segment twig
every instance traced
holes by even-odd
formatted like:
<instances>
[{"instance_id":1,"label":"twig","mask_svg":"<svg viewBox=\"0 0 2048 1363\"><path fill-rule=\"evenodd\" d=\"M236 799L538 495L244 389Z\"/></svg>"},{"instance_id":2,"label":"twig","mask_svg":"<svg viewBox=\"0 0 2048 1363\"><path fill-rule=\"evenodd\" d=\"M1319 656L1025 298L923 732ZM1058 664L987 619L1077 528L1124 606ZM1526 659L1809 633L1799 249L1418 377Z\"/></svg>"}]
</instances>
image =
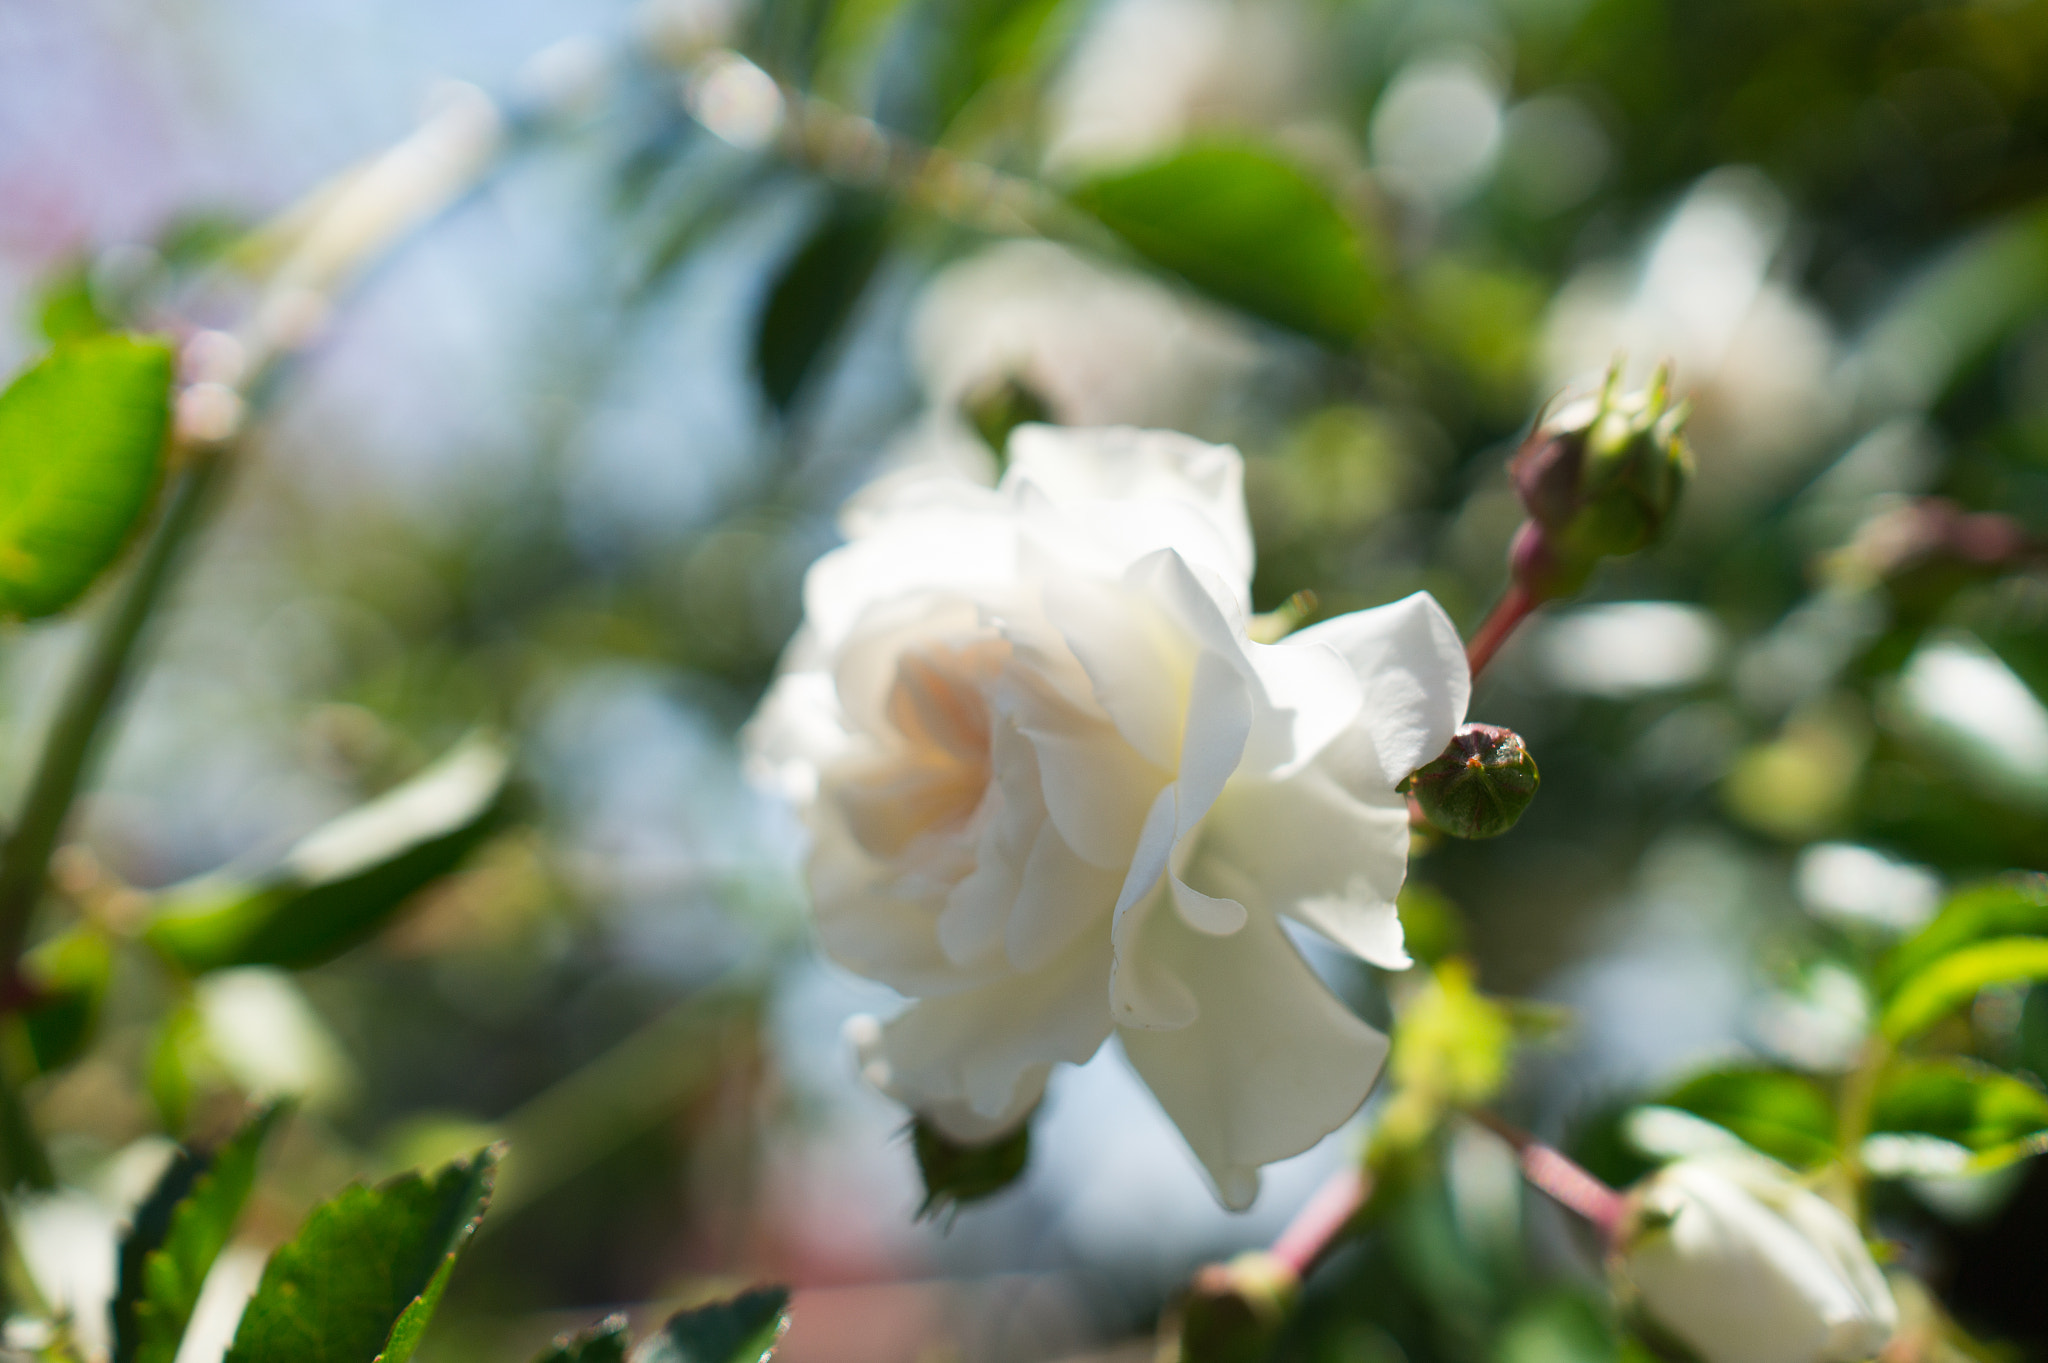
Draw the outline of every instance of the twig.
<instances>
[{"instance_id":1,"label":"twig","mask_svg":"<svg viewBox=\"0 0 2048 1363\"><path fill-rule=\"evenodd\" d=\"M1328 1177L1271 1245L1270 1254L1299 1274L1304 1274L1328 1249L1370 1197L1371 1182L1356 1166L1347 1166Z\"/></svg>"}]
</instances>

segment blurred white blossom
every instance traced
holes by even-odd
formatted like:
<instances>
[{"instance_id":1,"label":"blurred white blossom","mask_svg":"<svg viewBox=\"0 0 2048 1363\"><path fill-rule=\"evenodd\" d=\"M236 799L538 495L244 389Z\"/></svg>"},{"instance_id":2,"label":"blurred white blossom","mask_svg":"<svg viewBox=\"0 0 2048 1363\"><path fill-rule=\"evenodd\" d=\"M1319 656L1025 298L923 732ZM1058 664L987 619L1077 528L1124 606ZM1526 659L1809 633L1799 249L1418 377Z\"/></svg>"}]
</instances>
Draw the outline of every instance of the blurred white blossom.
<instances>
[{"instance_id":1,"label":"blurred white blossom","mask_svg":"<svg viewBox=\"0 0 2048 1363\"><path fill-rule=\"evenodd\" d=\"M1899 676L1898 691L1906 724L1943 751L1965 772L1986 784L1988 797L2015 801L2036 809L2048 809L2048 709L2001 658L1970 636L1958 635L1929 642L1913 655Z\"/></svg>"},{"instance_id":2,"label":"blurred white blossom","mask_svg":"<svg viewBox=\"0 0 2048 1363\"><path fill-rule=\"evenodd\" d=\"M1355 1111L1376 1077L1388 1044L1323 986L1280 926L1283 913L1384 967L1408 964L1393 900L1405 876L1409 816L1395 783L1440 751L1463 716L1470 683L1456 629L1427 595L1336 618L1267 646L1246 638L1252 553L1238 452L1169 433L1023 426L1011 438L1009 472L996 490L948 477L899 482L848 516L849 544L818 561L806 581L806 621L746 738L756 767L804 802L814 842L809 872L821 942L838 963L913 997L911 1009L857 1033L869 1078L960 1141L980 1141L1015 1125L1037 1104L1054 1061L1083 1062L1112 1034L1192 1146L1228 1206L1250 1205L1261 1165L1304 1151Z\"/></svg>"},{"instance_id":3,"label":"blurred white blossom","mask_svg":"<svg viewBox=\"0 0 2048 1363\"><path fill-rule=\"evenodd\" d=\"M1191 135L1206 129L1272 128L1303 116L1314 106L1316 44L1304 7L1282 0L1113 0L1098 13L1050 94L1046 166L1053 173L1076 173L1124 164L1167 152Z\"/></svg>"},{"instance_id":4,"label":"blurred white blossom","mask_svg":"<svg viewBox=\"0 0 2048 1363\"><path fill-rule=\"evenodd\" d=\"M1839 923L1875 926L1897 934L1912 931L1927 922L1938 908L1943 887L1938 876L1926 867L1894 859L1876 850L1850 843L1828 842L1813 844L1802 851L1794 869L1794 883L1801 901L1814 916Z\"/></svg>"},{"instance_id":5,"label":"blurred white blossom","mask_svg":"<svg viewBox=\"0 0 2048 1363\"><path fill-rule=\"evenodd\" d=\"M1142 276L1102 266L1047 241L1016 240L995 245L944 269L928 285L911 322L911 357L932 405L949 413L981 386L1014 378L1050 406L1052 418L1062 425L1182 425L1223 389L1246 378L1258 354L1247 334L1226 316Z\"/></svg>"},{"instance_id":6,"label":"blurred white blossom","mask_svg":"<svg viewBox=\"0 0 2048 1363\"><path fill-rule=\"evenodd\" d=\"M1477 187L1491 167L1500 144L1503 119L1499 83L1490 71L1462 54L1419 58L1396 75L1376 104L1370 129L1370 147L1375 171L1384 185L1434 206L1450 206Z\"/></svg>"},{"instance_id":7,"label":"blurred white blossom","mask_svg":"<svg viewBox=\"0 0 2048 1363\"><path fill-rule=\"evenodd\" d=\"M1545 621L1536 641L1542 668L1552 683L1571 691L1615 697L1693 685L1707 678L1722 653L1723 633L1711 614L1697 607L1671 602L1648 601L1611 603L1575 609Z\"/></svg>"},{"instance_id":8,"label":"blurred white blossom","mask_svg":"<svg viewBox=\"0 0 2048 1363\"><path fill-rule=\"evenodd\" d=\"M1707 1363L1861 1363L1882 1349L1898 1326L1897 1306L1856 1225L1832 1205L1799 1185L1790 1172L1754 1154L1726 1154L1683 1159L1652 1176L1636 1193L1638 1226L1621 1252L1621 1268L1648 1314Z\"/></svg>"}]
</instances>

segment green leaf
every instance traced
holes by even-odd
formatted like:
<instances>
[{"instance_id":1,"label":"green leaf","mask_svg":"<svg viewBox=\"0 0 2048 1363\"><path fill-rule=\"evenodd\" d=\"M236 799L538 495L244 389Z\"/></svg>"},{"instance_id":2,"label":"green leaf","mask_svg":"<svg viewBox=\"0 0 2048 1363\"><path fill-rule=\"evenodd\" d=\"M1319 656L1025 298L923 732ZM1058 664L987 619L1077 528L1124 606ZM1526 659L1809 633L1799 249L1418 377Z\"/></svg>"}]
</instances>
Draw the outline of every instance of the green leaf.
<instances>
[{"instance_id":1,"label":"green leaf","mask_svg":"<svg viewBox=\"0 0 2048 1363\"><path fill-rule=\"evenodd\" d=\"M115 1363L173 1363L209 1268L226 1244L253 1184L261 1150L288 1110L284 1105L271 1105L251 1120L210 1158L182 1148L139 1208L118 1252L118 1289L111 1305Z\"/></svg>"},{"instance_id":2,"label":"green leaf","mask_svg":"<svg viewBox=\"0 0 2048 1363\"><path fill-rule=\"evenodd\" d=\"M226 1363L398 1363L410 1358L446 1286L458 1253L472 1236L488 1204L501 1147L488 1147L467 1161L452 1163L430 1178L415 1171L373 1188L355 1184L314 1210L296 1237L272 1256L226 1355Z\"/></svg>"},{"instance_id":3,"label":"green leaf","mask_svg":"<svg viewBox=\"0 0 2048 1363\"><path fill-rule=\"evenodd\" d=\"M756 366L765 393L778 412L787 412L807 377L846 324L887 248L887 215L885 207L867 197L843 193L835 196L832 204L801 247L791 257L770 292L762 313L755 349Z\"/></svg>"},{"instance_id":4,"label":"green leaf","mask_svg":"<svg viewBox=\"0 0 2048 1363\"><path fill-rule=\"evenodd\" d=\"M657 1335L649 1338L634 1355L634 1363L766 1363L789 1323L789 1291L780 1286L753 1289L729 1300L675 1314Z\"/></svg>"},{"instance_id":5,"label":"green leaf","mask_svg":"<svg viewBox=\"0 0 2048 1363\"><path fill-rule=\"evenodd\" d=\"M166 892L143 937L179 969L195 974L238 965L273 965L300 970L329 960L370 937L419 890L455 869L468 854L502 827L510 812L510 757L496 741L478 736L465 742L421 775L314 832L290 850L275 873L253 884L216 874Z\"/></svg>"},{"instance_id":6,"label":"green leaf","mask_svg":"<svg viewBox=\"0 0 2048 1363\"><path fill-rule=\"evenodd\" d=\"M1959 1145L1978 1157L1972 1167L1993 1167L2041 1150L2048 1141L2048 1096L2022 1080L1985 1065L1954 1059L1897 1062L1884 1076L1873 1105L1871 1127L1873 1134L1929 1135Z\"/></svg>"},{"instance_id":7,"label":"green leaf","mask_svg":"<svg viewBox=\"0 0 2048 1363\"><path fill-rule=\"evenodd\" d=\"M1189 146L1156 163L1091 180L1069 196L1145 257L1220 300L1340 348L1355 345L1377 313L1380 289L1364 238L1321 185L1298 168L1257 147L1225 144Z\"/></svg>"},{"instance_id":8,"label":"green leaf","mask_svg":"<svg viewBox=\"0 0 2048 1363\"><path fill-rule=\"evenodd\" d=\"M0 393L0 615L37 619L61 611L82 595L116 556L146 508L159 477L168 421L173 352L161 341L106 334L65 340Z\"/></svg>"},{"instance_id":9,"label":"green leaf","mask_svg":"<svg viewBox=\"0 0 2048 1363\"><path fill-rule=\"evenodd\" d=\"M48 1074L69 1064L83 1053L93 1038L112 975L113 945L103 931L81 924L43 943L23 958L23 974L31 992L31 999L21 1014L37 1073Z\"/></svg>"},{"instance_id":10,"label":"green leaf","mask_svg":"<svg viewBox=\"0 0 2048 1363\"><path fill-rule=\"evenodd\" d=\"M1877 979L1881 994L1890 995L1906 980L1955 950L1991 939L2027 935L2048 935L2048 875L2017 875L1962 888L1949 897L1938 915L1913 936L1898 944L1881 963Z\"/></svg>"},{"instance_id":11,"label":"green leaf","mask_svg":"<svg viewBox=\"0 0 2048 1363\"><path fill-rule=\"evenodd\" d=\"M630 1340L627 1318L621 1314L614 1314L579 1332L558 1336L549 1349L536 1358L535 1363L625 1363Z\"/></svg>"},{"instance_id":12,"label":"green leaf","mask_svg":"<svg viewBox=\"0 0 2048 1363\"><path fill-rule=\"evenodd\" d=\"M1886 1006L1880 1020L1880 1030L1890 1041L1903 1041L1926 1030L1954 1010L1972 1002L1981 990L1994 984L2048 981L2048 937L2009 937L1978 943L1949 953L1904 981Z\"/></svg>"},{"instance_id":13,"label":"green leaf","mask_svg":"<svg viewBox=\"0 0 2048 1363\"><path fill-rule=\"evenodd\" d=\"M80 258L47 279L34 297L38 326L46 339L54 343L105 333L111 329L111 323L94 296L89 262Z\"/></svg>"},{"instance_id":14,"label":"green leaf","mask_svg":"<svg viewBox=\"0 0 2048 1363\"><path fill-rule=\"evenodd\" d=\"M1784 1071L1755 1068L1729 1068L1696 1075L1653 1101L1690 1113L1734 1133L1752 1147L1796 1167L1810 1167L1833 1157L1836 1123L1833 1108L1819 1084L1806 1076Z\"/></svg>"}]
</instances>

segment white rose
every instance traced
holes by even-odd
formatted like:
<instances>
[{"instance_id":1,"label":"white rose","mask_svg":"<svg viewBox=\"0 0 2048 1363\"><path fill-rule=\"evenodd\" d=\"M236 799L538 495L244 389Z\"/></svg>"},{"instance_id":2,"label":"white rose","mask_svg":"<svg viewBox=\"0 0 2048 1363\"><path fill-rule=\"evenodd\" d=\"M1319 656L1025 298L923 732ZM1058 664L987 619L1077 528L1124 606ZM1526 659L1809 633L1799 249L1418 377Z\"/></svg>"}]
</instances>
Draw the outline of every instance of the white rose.
<instances>
[{"instance_id":1,"label":"white rose","mask_svg":"<svg viewBox=\"0 0 2048 1363\"><path fill-rule=\"evenodd\" d=\"M1394 899L1405 875L1409 817L1395 784L1442 749L1464 714L1470 682L1456 630L1427 594L1331 620L1267 646L1246 639L1252 552L1238 452L1171 433L1023 426L1011 439L1009 472L993 490L953 478L898 482L853 506L846 544L817 561L805 583L806 622L747 737L753 760L804 802L814 842L808 870L820 939L834 960L915 1000L862 1046L869 1078L960 1141L984 1140L1023 1120L1041 1096L1052 1063L1086 1061L1113 1032L1233 1208L1253 1201L1259 1166L1305 1150L1355 1112L1379 1072L1388 1044L1322 985L1280 926L1286 914L1377 965L1407 966Z\"/></svg>"},{"instance_id":2,"label":"white rose","mask_svg":"<svg viewBox=\"0 0 2048 1363\"><path fill-rule=\"evenodd\" d=\"M1751 1154L1699 1156L1672 1164L1648 1179L1637 1194L1641 1227L1622 1251L1621 1267L1650 1316L1708 1363L1857 1363L1878 1353L1898 1327L1898 1308L1857 1227L1835 1207L1797 1183L1789 1171Z\"/></svg>"}]
</instances>

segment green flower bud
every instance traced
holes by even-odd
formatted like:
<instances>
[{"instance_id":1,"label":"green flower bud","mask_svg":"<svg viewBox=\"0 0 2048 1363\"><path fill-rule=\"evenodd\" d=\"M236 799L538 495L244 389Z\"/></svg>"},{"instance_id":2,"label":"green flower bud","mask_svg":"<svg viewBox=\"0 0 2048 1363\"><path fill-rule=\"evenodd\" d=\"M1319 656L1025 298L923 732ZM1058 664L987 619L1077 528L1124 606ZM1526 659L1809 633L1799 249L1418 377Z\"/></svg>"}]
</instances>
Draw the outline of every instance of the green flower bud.
<instances>
[{"instance_id":1,"label":"green flower bud","mask_svg":"<svg viewBox=\"0 0 2048 1363\"><path fill-rule=\"evenodd\" d=\"M1458 731L1442 754L1413 773L1405 786L1432 825L1455 837L1474 839L1497 837L1513 827L1536 795L1540 780L1537 766L1519 736L1507 728L1481 724L1467 724Z\"/></svg>"},{"instance_id":2,"label":"green flower bud","mask_svg":"<svg viewBox=\"0 0 2048 1363\"><path fill-rule=\"evenodd\" d=\"M1600 558L1634 553L1654 542L1665 529L1692 470L1691 454L1681 434L1689 405L1672 401L1668 368L1659 368L1646 390L1620 393L1618 365L1598 395L1571 402L1542 418L1510 462L1509 471L1530 520L1514 546L1511 563L1516 578L1537 600L1550 600L1576 592Z\"/></svg>"},{"instance_id":3,"label":"green flower bud","mask_svg":"<svg viewBox=\"0 0 2048 1363\"><path fill-rule=\"evenodd\" d=\"M1292 1267L1268 1252L1249 1251L1225 1263L1211 1264L1198 1271L1178 1309L1179 1357L1185 1363L1259 1363L1267 1357L1299 1293L1299 1277Z\"/></svg>"},{"instance_id":4,"label":"green flower bud","mask_svg":"<svg viewBox=\"0 0 2048 1363\"><path fill-rule=\"evenodd\" d=\"M957 1210L959 1206L982 1200L1001 1192L1024 1173L1030 1154L1030 1123L1028 1118L1013 1131L984 1144L967 1145L951 1140L921 1117L913 1123L912 1144L927 1194L918 1212L919 1219Z\"/></svg>"}]
</instances>

